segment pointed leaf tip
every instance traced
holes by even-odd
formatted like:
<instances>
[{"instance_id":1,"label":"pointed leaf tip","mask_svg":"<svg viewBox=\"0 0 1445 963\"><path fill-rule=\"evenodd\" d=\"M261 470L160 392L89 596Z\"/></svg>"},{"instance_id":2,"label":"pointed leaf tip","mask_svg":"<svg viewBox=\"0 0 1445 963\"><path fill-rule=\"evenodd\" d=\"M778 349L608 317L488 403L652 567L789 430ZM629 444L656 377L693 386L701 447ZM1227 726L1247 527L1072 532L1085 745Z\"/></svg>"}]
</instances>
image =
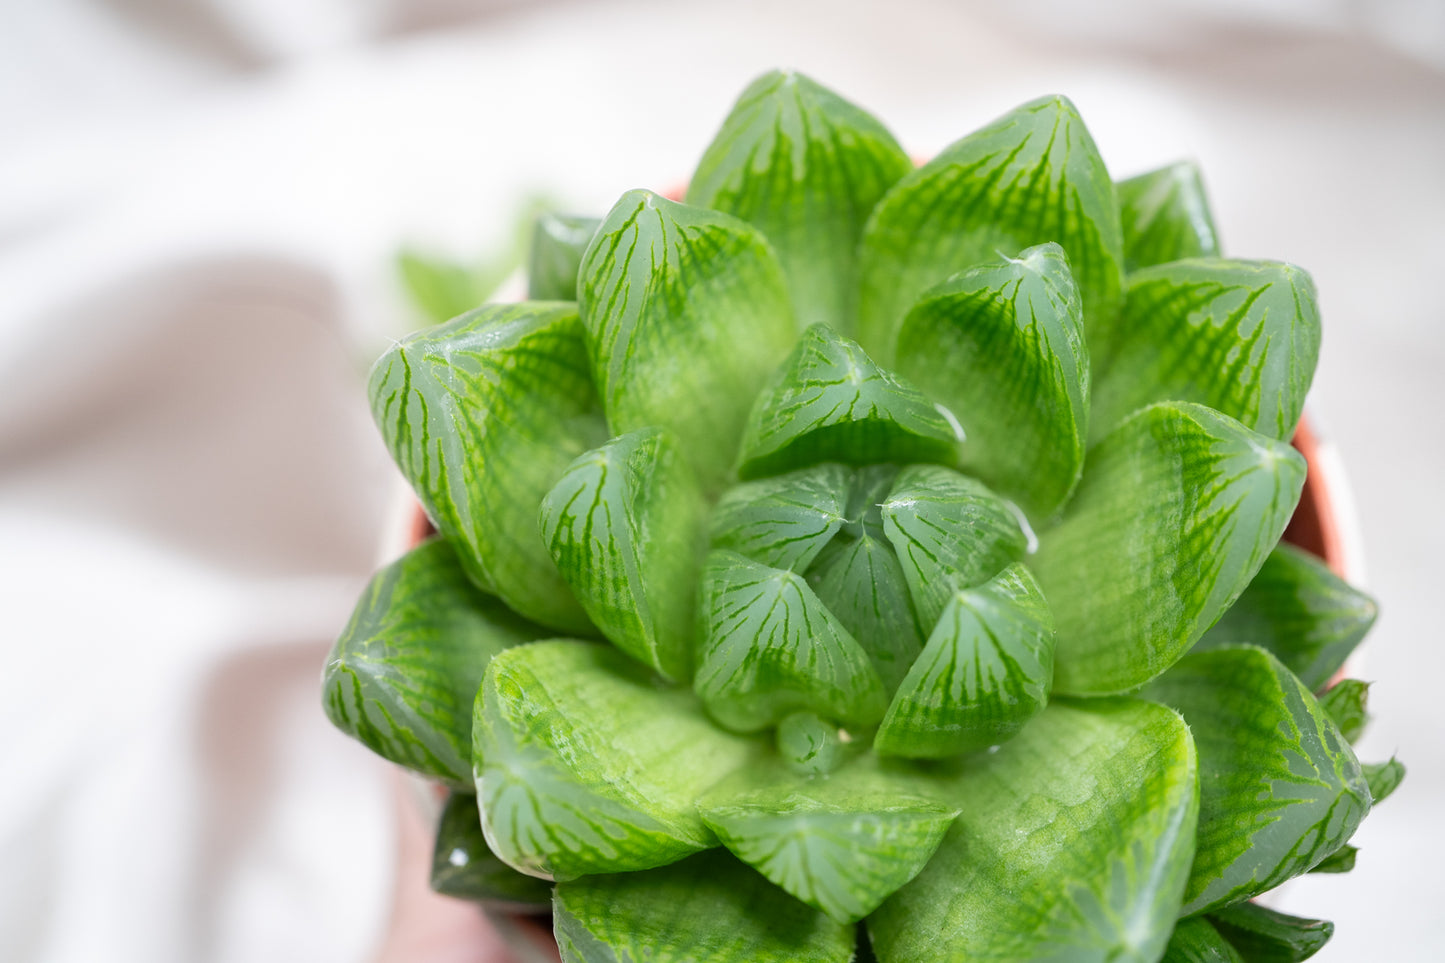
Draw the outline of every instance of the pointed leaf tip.
<instances>
[{"instance_id":1,"label":"pointed leaf tip","mask_svg":"<svg viewBox=\"0 0 1445 963\"><path fill-rule=\"evenodd\" d=\"M1217 234L1199 169L1192 161L1183 161L1118 182L1116 188L1121 214L1126 272L1131 273L1141 268L1188 258L1217 256L1220 252Z\"/></svg>"}]
</instances>

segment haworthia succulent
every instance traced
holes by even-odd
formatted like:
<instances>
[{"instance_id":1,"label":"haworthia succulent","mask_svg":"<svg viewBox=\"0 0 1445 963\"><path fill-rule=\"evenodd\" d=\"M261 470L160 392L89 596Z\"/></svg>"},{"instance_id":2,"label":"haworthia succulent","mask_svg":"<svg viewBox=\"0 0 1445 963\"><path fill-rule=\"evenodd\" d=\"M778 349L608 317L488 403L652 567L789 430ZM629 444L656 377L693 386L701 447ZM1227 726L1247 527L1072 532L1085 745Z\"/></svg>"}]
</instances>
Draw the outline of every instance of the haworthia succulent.
<instances>
[{"instance_id":1,"label":"haworthia succulent","mask_svg":"<svg viewBox=\"0 0 1445 963\"><path fill-rule=\"evenodd\" d=\"M703 571L700 610L702 637L694 686L713 717L728 728L747 732L770 727L794 711L809 710L844 724L867 726L879 721L887 702L879 676L859 644L823 605L799 573L766 566L729 551L714 551L709 555Z\"/></svg>"},{"instance_id":2,"label":"haworthia succulent","mask_svg":"<svg viewBox=\"0 0 1445 963\"><path fill-rule=\"evenodd\" d=\"M583 257L578 290L579 311L586 326L592 365L613 434L658 424L673 429L706 485L716 488L729 472L747 414L758 391L794 341L795 329L783 274L767 241L755 228L731 216L669 201L647 191L632 191L622 197L605 219Z\"/></svg>"},{"instance_id":3,"label":"haworthia succulent","mask_svg":"<svg viewBox=\"0 0 1445 963\"><path fill-rule=\"evenodd\" d=\"M803 333L794 349L758 397L750 415L740 451L739 472L743 478L756 478L826 461L863 465L881 462L955 462L959 438L949 418L912 385L873 363L858 345L823 325L815 325Z\"/></svg>"},{"instance_id":4,"label":"haworthia succulent","mask_svg":"<svg viewBox=\"0 0 1445 963\"><path fill-rule=\"evenodd\" d=\"M430 884L434 891L454 898L486 902L510 909L537 911L549 907L552 897L551 886L544 881L518 872L498 859L489 849L481 828L477 800L471 793L451 793L442 811L433 850Z\"/></svg>"},{"instance_id":5,"label":"haworthia succulent","mask_svg":"<svg viewBox=\"0 0 1445 963\"><path fill-rule=\"evenodd\" d=\"M773 71L755 80L742 94L700 162L688 190L687 203L730 213L757 226L774 246L785 273L800 326L823 322L844 330L855 277L855 259L859 236L866 218L884 192L913 168L910 160L891 135L874 117L809 78L791 71Z\"/></svg>"},{"instance_id":6,"label":"haworthia succulent","mask_svg":"<svg viewBox=\"0 0 1445 963\"><path fill-rule=\"evenodd\" d=\"M1320 704L1334 722L1347 741L1353 743L1362 735L1368 719L1367 706L1369 683L1354 679L1344 679L1319 696Z\"/></svg>"},{"instance_id":7,"label":"haworthia succulent","mask_svg":"<svg viewBox=\"0 0 1445 963\"><path fill-rule=\"evenodd\" d=\"M1378 611L1374 600L1337 577L1324 562L1303 550L1281 543L1272 552L1239 599L1199 641L1196 652L1236 644L1256 644L1271 651L1314 691L1326 686L1374 623Z\"/></svg>"},{"instance_id":8,"label":"haworthia succulent","mask_svg":"<svg viewBox=\"0 0 1445 963\"><path fill-rule=\"evenodd\" d=\"M751 760L759 746L710 725L691 692L658 686L651 673L611 647L557 639L519 647L492 661L477 697L473 732L476 785L488 844L501 859L523 872L561 880L589 874L629 871L664 865L717 843L696 813L695 802L705 790Z\"/></svg>"},{"instance_id":9,"label":"haworthia succulent","mask_svg":"<svg viewBox=\"0 0 1445 963\"><path fill-rule=\"evenodd\" d=\"M907 315L898 336L896 368L957 417L965 433L961 466L1041 520L1049 518L1070 496L1082 472L1089 417L1090 377L1079 294L1062 248L1051 242L962 272L925 291Z\"/></svg>"},{"instance_id":10,"label":"haworthia succulent","mask_svg":"<svg viewBox=\"0 0 1445 963\"><path fill-rule=\"evenodd\" d=\"M1135 413L1089 453L1089 470L1060 526L1043 534L1031 564L1054 614L1058 632L1054 688L1061 693L1088 695L1125 692L1139 687L1174 663L1242 592L1280 536L1299 497L1305 474L1303 457L1286 445L1250 431L1227 417L1199 405L1167 403Z\"/></svg>"},{"instance_id":11,"label":"haworthia succulent","mask_svg":"<svg viewBox=\"0 0 1445 963\"><path fill-rule=\"evenodd\" d=\"M1247 963L1205 917L1194 917L1179 922L1170 938L1167 949L1160 963Z\"/></svg>"},{"instance_id":12,"label":"haworthia succulent","mask_svg":"<svg viewBox=\"0 0 1445 963\"><path fill-rule=\"evenodd\" d=\"M897 552L907 579L920 624L931 631L957 590L982 584L1025 553L1027 538L1009 507L978 481L940 466L909 466L900 473L881 509L885 533Z\"/></svg>"},{"instance_id":13,"label":"haworthia succulent","mask_svg":"<svg viewBox=\"0 0 1445 963\"><path fill-rule=\"evenodd\" d=\"M850 755L850 746L843 741L845 733L836 725L810 712L797 712L785 717L779 722L776 732L776 746L780 760L791 771L807 775L819 775L832 772Z\"/></svg>"},{"instance_id":14,"label":"haworthia succulent","mask_svg":"<svg viewBox=\"0 0 1445 963\"><path fill-rule=\"evenodd\" d=\"M711 540L714 548L730 549L771 567L804 571L843 526L852 471L840 464L825 463L771 478L745 483L729 489L716 504L711 521Z\"/></svg>"},{"instance_id":15,"label":"haworthia succulent","mask_svg":"<svg viewBox=\"0 0 1445 963\"><path fill-rule=\"evenodd\" d=\"M865 227L859 255L860 289L857 336L867 350L884 365L893 362L895 337L907 311L927 289L961 269L1053 240L1064 248L1082 296L1085 323L1091 351L1109 339L1122 288L1123 244L1114 188L1093 141L1070 100L1054 95L1027 103L945 149L935 159L902 179L878 204Z\"/></svg>"},{"instance_id":16,"label":"haworthia succulent","mask_svg":"<svg viewBox=\"0 0 1445 963\"><path fill-rule=\"evenodd\" d=\"M721 848L657 869L634 873L590 877L558 884L554 904L555 931L563 963L711 963L733 960L755 963L850 963L854 947L853 928L828 919L823 913L779 892L770 882Z\"/></svg>"},{"instance_id":17,"label":"haworthia succulent","mask_svg":"<svg viewBox=\"0 0 1445 963\"><path fill-rule=\"evenodd\" d=\"M1143 691L1142 695L1177 709L1190 725L1199 752L1201 803L1196 856L1185 899L1184 914L1197 914L1249 899L1313 867L1349 839L1370 806L1370 796L1360 765L1340 732L1306 687L1272 656L1257 647L1242 647L1189 655Z\"/></svg>"},{"instance_id":18,"label":"haworthia succulent","mask_svg":"<svg viewBox=\"0 0 1445 963\"><path fill-rule=\"evenodd\" d=\"M392 455L440 532L456 547L474 582L499 595L514 610L553 629L590 633L587 617L558 573L535 521L540 500L571 460L607 437L590 376L582 329L574 305L550 302L526 302L512 305L486 305L447 324L411 335L384 354L370 373L371 408Z\"/></svg>"},{"instance_id":19,"label":"haworthia succulent","mask_svg":"<svg viewBox=\"0 0 1445 963\"><path fill-rule=\"evenodd\" d=\"M1354 869L1359 849L1351 845L1345 844L1312 868L1309 872L1319 874L1338 874L1350 872Z\"/></svg>"},{"instance_id":20,"label":"haworthia succulent","mask_svg":"<svg viewBox=\"0 0 1445 963\"><path fill-rule=\"evenodd\" d=\"M1363 774L1369 788L1371 799L1374 804L1380 803L1394 792L1404 779L1406 772L1404 765L1394 758L1386 762L1366 764L1362 766Z\"/></svg>"},{"instance_id":21,"label":"haworthia succulent","mask_svg":"<svg viewBox=\"0 0 1445 963\"><path fill-rule=\"evenodd\" d=\"M1141 268L1188 258L1214 256L1220 253L1219 241L1199 170L1193 162L1183 161L1120 181L1116 186L1121 215L1125 270L1130 273Z\"/></svg>"},{"instance_id":22,"label":"haworthia succulent","mask_svg":"<svg viewBox=\"0 0 1445 963\"><path fill-rule=\"evenodd\" d=\"M490 660L504 649L546 635L546 630L524 620L470 583L451 546L438 538L417 547L373 576L326 662L323 679L323 706L333 724L388 760L453 786L471 787L470 742L472 701Z\"/></svg>"},{"instance_id":23,"label":"haworthia succulent","mask_svg":"<svg viewBox=\"0 0 1445 963\"><path fill-rule=\"evenodd\" d=\"M572 301L577 299L578 275L583 254L601 223L598 218L550 213L544 213L537 218L534 226L527 270L529 299Z\"/></svg>"},{"instance_id":24,"label":"haworthia succulent","mask_svg":"<svg viewBox=\"0 0 1445 963\"><path fill-rule=\"evenodd\" d=\"M1156 705L1124 700L1102 700L1078 706L1051 705L1014 739L961 771L952 801L963 810L927 867L867 920L874 951L882 963L930 963L968 959L1015 960L1107 960L1151 963L1162 955L1174 924L1192 860L1198 793L1194 751L1188 728L1174 712Z\"/></svg>"},{"instance_id":25,"label":"haworthia succulent","mask_svg":"<svg viewBox=\"0 0 1445 963\"><path fill-rule=\"evenodd\" d=\"M916 758L942 758L999 745L1015 735L1047 702L1052 680L1054 640L1053 620L1036 582L1025 566L1016 563L982 586L957 591L891 703L874 741L878 753Z\"/></svg>"},{"instance_id":26,"label":"haworthia succulent","mask_svg":"<svg viewBox=\"0 0 1445 963\"><path fill-rule=\"evenodd\" d=\"M690 674L696 613L696 583L706 545L706 504L696 478L669 432L651 427L624 434L579 457L543 500L541 512L541 532L561 573L601 632L618 647L672 681L686 681Z\"/></svg>"},{"instance_id":27,"label":"haworthia succulent","mask_svg":"<svg viewBox=\"0 0 1445 963\"><path fill-rule=\"evenodd\" d=\"M1214 926L1240 953L1248 963L1301 963L1313 956L1329 941L1335 929L1331 922L1290 916L1253 903L1245 902L1218 911L1208 916Z\"/></svg>"},{"instance_id":28,"label":"haworthia succulent","mask_svg":"<svg viewBox=\"0 0 1445 963\"><path fill-rule=\"evenodd\" d=\"M1314 283L1302 269L1278 262L1195 259L1140 270L1129 276L1121 322L1110 363L1095 378L1092 418L1094 436L1100 437L1129 412L1154 401L1175 400L1205 404L1270 437L1287 441L1298 422L1315 369L1320 341L1320 325Z\"/></svg>"}]
</instances>

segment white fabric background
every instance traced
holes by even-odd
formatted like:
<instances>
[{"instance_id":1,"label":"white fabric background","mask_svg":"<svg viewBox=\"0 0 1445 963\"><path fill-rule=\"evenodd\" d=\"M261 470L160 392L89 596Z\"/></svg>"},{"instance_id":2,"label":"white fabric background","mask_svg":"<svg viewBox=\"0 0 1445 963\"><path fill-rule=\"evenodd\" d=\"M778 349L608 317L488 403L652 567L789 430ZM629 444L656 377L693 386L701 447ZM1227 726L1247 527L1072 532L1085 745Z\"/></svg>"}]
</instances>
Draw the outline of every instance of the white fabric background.
<instances>
[{"instance_id":1,"label":"white fabric background","mask_svg":"<svg viewBox=\"0 0 1445 963\"><path fill-rule=\"evenodd\" d=\"M1188 155L1202 161L1228 250L1303 263L1321 288L1326 340L1312 405L1341 449L1356 487L1373 586L1384 607L1366 662L1378 719L1360 749L1370 759L1401 751L1411 778L1362 830L1357 871L1293 884L1284 908L1335 919L1339 935L1317 960L1438 960L1445 755L1436 689L1445 667L1434 608L1445 573L1441 409L1445 306L1437 293L1445 246L1445 8L1437 2L1109 2L1088 12L1061 0L1002 5L934 2L529 3L476 0L2 0L0 7L0 732L0 959L29 961L364 960L379 947L391 902L396 825L386 769L327 727L316 698L319 664L373 563L396 480L367 417L360 375L383 344L413 324L389 265L402 240L470 258L503 244L522 196L540 189L582 211L604 211L625 188L670 186L685 177L738 90L756 73L779 64L801 68L878 112L912 151L925 155L1022 100L1056 90L1076 99L1116 175Z\"/></svg>"}]
</instances>

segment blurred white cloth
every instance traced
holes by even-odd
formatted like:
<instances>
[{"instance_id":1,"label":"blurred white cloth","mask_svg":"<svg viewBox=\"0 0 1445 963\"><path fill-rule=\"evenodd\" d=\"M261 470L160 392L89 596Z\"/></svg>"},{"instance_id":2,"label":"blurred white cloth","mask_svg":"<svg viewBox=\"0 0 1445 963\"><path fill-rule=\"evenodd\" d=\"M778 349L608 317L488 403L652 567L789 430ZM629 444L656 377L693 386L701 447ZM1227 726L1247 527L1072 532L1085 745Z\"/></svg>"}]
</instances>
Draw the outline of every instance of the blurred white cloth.
<instances>
[{"instance_id":1,"label":"blurred white cloth","mask_svg":"<svg viewBox=\"0 0 1445 963\"><path fill-rule=\"evenodd\" d=\"M1026 98L1056 90L1075 98L1116 175L1191 155L1202 161L1229 252L1297 261L1315 273L1325 310L1325 346L1313 404L1340 445L1355 482L1382 619L1369 653L1378 721L1361 750L1370 759L1401 749L1411 778L1360 834L1360 867L1350 876L1303 880L1286 895L1286 908L1337 920L1339 936L1317 959L1432 960L1445 848L1436 827L1445 775L1434 689L1445 670L1432 603L1445 572L1438 491L1445 464L1436 421L1445 348L1436 278L1445 259L1445 77L1445 26L1436 3L1107 3L1076 22L1071 4L832 3L561 3L369 0L51 0L0 8L0 645L0 959L51 963L366 959L379 942L391 899L394 822L385 767L328 728L317 702L320 662L372 566L396 479L367 416L361 373L382 344L414 323L395 286L390 257L408 239L468 258L504 243L521 196L543 189L577 210L603 212L625 188L670 186L685 177L736 94L755 73L779 65L799 67L879 113L914 153L926 154Z\"/></svg>"}]
</instances>

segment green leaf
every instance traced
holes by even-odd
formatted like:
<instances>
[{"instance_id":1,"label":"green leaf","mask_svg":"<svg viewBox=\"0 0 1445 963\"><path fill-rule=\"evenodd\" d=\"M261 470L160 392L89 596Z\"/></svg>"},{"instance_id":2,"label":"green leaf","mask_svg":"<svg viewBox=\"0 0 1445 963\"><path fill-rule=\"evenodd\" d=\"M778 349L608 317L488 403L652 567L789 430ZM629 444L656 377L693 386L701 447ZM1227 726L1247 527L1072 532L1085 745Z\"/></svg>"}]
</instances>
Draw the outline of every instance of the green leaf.
<instances>
[{"instance_id":1,"label":"green leaf","mask_svg":"<svg viewBox=\"0 0 1445 963\"><path fill-rule=\"evenodd\" d=\"M731 213L759 228L772 244L785 271L800 326L821 322L843 329L856 277L855 259L858 241L866 218L884 192L913 168L911 161L889 132L873 116L803 75L790 71L773 71L757 79L745 90L699 164L688 190L687 203Z\"/></svg>"},{"instance_id":2,"label":"green leaf","mask_svg":"<svg viewBox=\"0 0 1445 963\"><path fill-rule=\"evenodd\" d=\"M1358 848L1347 844L1342 846L1311 869L1309 873L1330 874L1337 874L1348 873L1354 869L1358 852Z\"/></svg>"},{"instance_id":3,"label":"green leaf","mask_svg":"<svg viewBox=\"0 0 1445 963\"><path fill-rule=\"evenodd\" d=\"M768 566L804 572L844 523L848 487L853 473L843 465L825 463L776 477L744 483L726 491L712 514L711 541L713 548L730 549Z\"/></svg>"},{"instance_id":4,"label":"green leaf","mask_svg":"<svg viewBox=\"0 0 1445 963\"><path fill-rule=\"evenodd\" d=\"M882 684L866 654L797 573L760 564L730 551L713 551L708 557L703 572L700 611L703 628L699 664L693 685L712 716L729 729L752 731L770 727L794 711L808 710L849 725L868 726L880 720L887 703Z\"/></svg>"},{"instance_id":5,"label":"green leaf","mask_svg":"<svg viewBox=\"0 0 1445 963\"><path fill-rule=\"evenodd\" d=\"M477 307L491 291L481 289L482 280L474 269L464 265L409 249L404 247L397 255L397 269L407 294L430 323L445 322Z\"/></svg>"},{"instance_id":6,"label":"green leaf","mask_svg":"<svg viewBox=\"0 0 1445 963\"><path fill-rule=\"evenodd\" d=\"M1303 270L1280 262L1196 259L1147 268L1130 275L1120 329L1110 364L1094 380L1092 423L1096 438L1133 410L1158 400L1192 401L1209 406L1272 438L1288 440L1297 424L1315 369L1320 343L1320 321L1313 282Z\"/></svg>"},{"instance_id":7,"label":"green leaf","mask_svg":"<svg viewBox=\"0 0 1445 963\"><path fill-rule=\"evenodd\" d=\"M333 724L387 760L450 785L468 787L471 783L470 742L472 702L490 659L504 649L548 634L475 588L467 578L452 548L442 540L433 538L379 571L369 582L348 623L329 654L323 675L323 706Z\"/></svg>"},{"instance_id":8,"label":"green leaf","mask_svg":"<svg viewBox=\"0 0 1445 963\"><path fill-rule=\"evenodd\" d=\"M843 739L844 733L837 725L808 712L797 712L787 716L779 722L775 735L776 748L783 763L790 771L806 775L819 775L832 772L848 757L849 750Z\"/></svg>"},{"instance_id":9,"label":"green leaf","mask_svg":"<svg viewBox=\"0 0 1445 963\"><path fill-rule=\"evenodd\" d=\"M1055 96L1031 101L945 149L935 159L902 179L878 204L865 227L859 255L860 285L858 339L881 364L891 364L896 334L905 314L926 289L969 266L995 260L999 255L1054 241L1064 248L1082 297L1085 326L1092 354L1102 357L1098 347L1108 341L1121 297L1123 244L1114 188L1095 145L1071 101Z\"/></svg>"},{"instance_id":10,"label":"green leaf","mask_svg":"<svg viewBox=\"0 0 1445 963\"><path fill-rule=\"evenodd\" d=\"M573 459L606 438L590 376L582 332L574 305L545 302L484 306L445 325L414 334L390 349L374 366L370 379L371 407L390 452L439 531L455 545L471 578L525 616L550 627L583 633L591 631L586 615L557 571L538 529L537 512L542 498Z\"/></svg>"},{"instance_id":11,"label":"green leaf","mask_svg":"<svg viewBox=\"0 0 1445 963\"><path fill-rule=\"evenodd\" d=\"M1051 242L962 272L927 290L909 312L898 335L897 369L956 416L965 434L961 466L1038 518L1049 518L1069 498L1081 474L1089 416L1089 356L1084 340L1080 298L1062 248Z\"/></svg>"},{"instance_id":12,"label":"green leaf","mask_svg":"<svg viewBox=\"0 0 1445 963\"><path fill-rule=\"evenodd\" d=\"M783 274L768 243L754 227L728 215L672 202L640 189L625 194L608 215L584 255L578 289L579 308L588 333L593 369L613 434L658 424L673 429L706 485L716 488L729 473L754 396L794 342L795 328Z\"/></svg>"},{"instance_id":13,"label":"green leaf","mask_svg":"<svg viewBox=\"0 0 1445 963\"><path fill-rule=\"evenodd\" d=\"M549 213L537 217L533 231L527 270L528 280L528 298L535 300L573 301L577 299L578 276L583 254L601 223L597 218Z\"/></svg>"},{"instance_id":14,"label":"green leaf","mask_svg":"<svg viewBox=\"0 0 1445 963\"><path fill-rule=\"evenodd\" d=\"M1178 709L1191 728L1199 756L1201 798L1196 857L1185 899L1184 915L1197 914L1249 899L1307 871L1347 841L1370 807L1369 791L1359 765L1347 742L1308 689L1268 652L1251 646L1189 655L1140 694Z\"/></svg>"},{"instance_id":15,"label":"green leaf","mask_svg":"<svg viewBox=\"0 0 1445 963\"><path fill-rule=\"evenodd\" d=\"M1077 706L1053 704L995 753L980 756L958 776L952 798L963 810L927 867L867 920L873 947L881 963L927 963L962 960L1088 960L1151 963L1162 955L1177 915L1192 856L1198 796L1195 757L1188 729L1176 714L1160 706L1127 700L1101 700Z\"/></svg>"},{"instance_id":16,"label":"green leaf","mask_svg":"<svg viewBox=\"0 0 1445 963\"><path fill-rule=\"evenodd\" d=\"M738 473L745 479L766 476L820 462L837 461L861 466L878 462L955 462L958 454L958 434L946 416L915 387L873 363L857 344L821 324L804 331L796 346L757 399L743 437Z\"/></svg>"},{"instance_id":17,"label":"green leaf","mask_svg":"<svg viewBox=\"0 0 1445 963\"><path fill-rule=\"evenodd\" d=\"M537 912L549 908L551 901L551 887L544 881L519 873L496 858L487 845L481 828L476 797L470 793L453 793L449 795L440 819L433 854L430 881L431 888L440 894L461 899L501 904L508 909Z\"/></svg>"},{"instance_id":18,"label":"green leaf","mask_svg":"<svg viewBox=\"0 0 1445 963\"><path fill-rule=\"evenodd\" d=\"M1396 759L1392 757L1389 761L1382 763L1363 764L1362 769L1373 804L1378 804L1391 795L1402 782L1406 774L1406 767Z\"/></svg>"},{"instance_id":19,"label":"green leaf","mask_svg":"<svg viewBox=\"0 0 1445 963\"><path fill-rule=\"evenodd\" d=\"M1347 741L1354 743L1363 732L1368 721L1367 700L1370 684L1356 679L1344 679L1319 696L1320 703Z\"/></svg>"},{"instance_id":20,"label":"green leaf","mask_svg":"<svg viewBox=\"0 0 1445 963\"><path fill-rule=\"evenodd\" d=\"M750 769L743 792L719 786L699 804L704 820L729 850L790 894L842 923L854 923L876 909L888 896L917 875L932 856L958 811L918 791L919 778L880 768L875 759L862 758L822 779L787 774L772 778Z\"/></svg>"},{"instance_id":21,"label":"green leaf","mask_svg":"<svg viewBox=\"0 0 1445 963\"><path fill-rule=\"evenodd\" d=\"M903 469L881 508L885 533L897 553L910 589L920 624L931 631L958 590L982 584L1023 555L1028 542L1013 512L980 482L943 467L918 465Z\"/></svg>"},{"instance_id":22,"label":"green leaf","mask_svg":"<svg viewBox=\"0 0 1445 963\"><path fill-rule=\"evenodd\" d=\"M690 691L660 687L650 672L609 646L556 639L516 648L493 660L477 698L473 734L476 785L488 844L503 861L525 873L562 880L588 874L631 871L663 865L717 843L696 813L695 802L706 789L749 762L760 746L725 732L708 722Z\"/></svg>"},{"instance_id":23,"label":"green leaf","mask_svg":"<svg viewBox=\"0 0 1445 963\"><path fill-rule=\"evenodd\" d=\"M720 963L727 960L754 963L850 963L854 946L853 928L829 920L825 915L787 896L723 849L702 853L672 865L643 872L591 877L557 885L554 906L555 931L563 963Z\"/></svg>"},{"instance_id":24,"label":"green leaf","mask_svg":"<svg viewBox=\"0 0 1445 963\"><path fill-rule=\"evenodd\" d=\"M1131 273L1143 267L1191 258L1217 256L1220 252L1217 234L1199 170L1193 162L1183 161L1121 181L1116 184L1123 235L1125 272Z\"/></svg>"},{"instance_id":25,"label":"green leaf","mask_svg":"<svg viewBox=\"0 0 1445 963\"><path fill-rule=\"evenodd\" d=\"M1374 623L1378 611L1374 600L1337 577L1324 562L1303 550L1282 543L1273 550L1241 597L1197 643L1196 652L1238 644L1256 644L1269 650L1313 690L1321 689L1332 679Z\"/></svg>"},{"instance_id":26,"label":"green leaf","mask_svg":"<svg viewBox=\"0 0 1445 963\"><path fill-rule=\"evenodd\" d=\"M1175 929L1161 963L1246 963L1206 918L1197 917L1180 921Z\"/></svg>"},{"instance_id":27,"label":"green leaf","mask_svg":"<svg viewBox=\"0 0 1445 963\"><path fill-rule=\"evenodd\" d=\"M916 758L940 758L999 745L1012 737L1047 704L1052 679L1054 640L1053 620L1033 575L1021 564L1014 564L979 588L958 590L890 705L874 743L878 753Z\"/></svg>"},{"instance_id":28,"label":"green leaf","mask_svg":"<svg viewBox=\"0 0 1445 963\"><path fill-rule=\"evenodd\" d=\"M1062 523L1043 535L1031 564L1053 612L1058 632L1054 691L1088 696L1136 689L1174 663L1237 598L1280 537L1298 499L1305 475L1304 459L1289 446L1250 431L1228 417L1198 405L1166 403L1135 413L1091 451L1084 479Z\"/></svg>"},{"instance_id":29,"label":"green leaf","mask_svg":"<svg viewBox=\"0 0 1445 963\"><path fill-rule=\"evenodd\" d=\"M1334 934L1334 924L1326 921L1294 917L1246 902L1219 910L1209 917L1216 928L1239 952L1247 963L1302 963L1320 950Z\"/></svg>"},{"instance_id":30,"label":"green leaf","mask_svg":"<svg viewBox=\"0 0 1445 963\"><path fill-rule=\"evenodd\" d=\"M689 678L696 616L696 584L706 546L706 504L696 479L670 433L654 428L634 431L614 439L575 460L541 504L541 530L558 568L602 633L619 648L674 682Z\"/></svg>"}]
</instances>

